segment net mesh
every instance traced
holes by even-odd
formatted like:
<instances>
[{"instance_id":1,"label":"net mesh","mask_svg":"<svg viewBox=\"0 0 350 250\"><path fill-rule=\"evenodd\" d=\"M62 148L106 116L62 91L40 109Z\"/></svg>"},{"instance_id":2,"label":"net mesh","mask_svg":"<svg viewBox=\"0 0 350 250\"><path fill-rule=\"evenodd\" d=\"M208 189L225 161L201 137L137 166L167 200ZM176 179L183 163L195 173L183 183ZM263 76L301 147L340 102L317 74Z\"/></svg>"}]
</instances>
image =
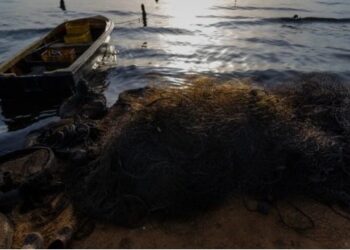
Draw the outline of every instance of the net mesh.
<instances>
[{"instance_id":1,"label":"net mesh","mask_svg":"<svg viewBox=\"0 0 350 250\"><path fill-rule=\"evenodd\" d=\"M233 194L248 194L271 200L277 200L287 196L301 194L326 202L337 203L348 207L350 203L349 138L349 117L350 87L328 76L318 75L308 75L301 81L293 85L264 89L245 82L235 81L219 83L212 79L198 79L181 88L161 87L147 88L140 94L125 94L120 102L130 105L129 113L131 117L113 138L100 156L88 165L69 169L71 197L76 207L82 211L96 218L124 225L135 225L149 214L183 215L216 204Z\"/></svg>"}]
</instances>

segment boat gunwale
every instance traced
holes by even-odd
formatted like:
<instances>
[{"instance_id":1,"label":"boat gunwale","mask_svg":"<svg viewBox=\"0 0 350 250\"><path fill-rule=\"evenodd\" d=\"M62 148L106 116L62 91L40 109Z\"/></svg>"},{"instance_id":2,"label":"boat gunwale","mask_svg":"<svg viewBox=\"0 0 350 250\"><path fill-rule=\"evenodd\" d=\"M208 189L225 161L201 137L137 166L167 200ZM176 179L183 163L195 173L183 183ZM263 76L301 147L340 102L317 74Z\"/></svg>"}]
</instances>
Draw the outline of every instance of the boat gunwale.
<instances>
[{"instance_id":1,"label":"boat gunwale","mask_svg":"<svg viewBox=\"0 0 350 250\"><path fill-rule=\"evenodd\" d=\"M0 65L0 77L30 78L43 76L58 75L75 74L79 70L86 60L90 59L93 55L102 45L111 33L113 31L114 25L112 21L109 18L99 15L98 16L88 17L76 19L64 22L60 24L40 38L34 42L17 53L9 59ZM23 58L31 53L35 49L37 48L52 36L57 33L58 30L67 23L72 22L77 22L87 20L92 20L96 20L96 19L104 21L105 25L103 33L90 45L88 49L75 60L72 64L67 67L51 71L46 71L41 74L37 74L17 75L10 73L3 73L17 63Z\"/></svg>"}]
</instances>

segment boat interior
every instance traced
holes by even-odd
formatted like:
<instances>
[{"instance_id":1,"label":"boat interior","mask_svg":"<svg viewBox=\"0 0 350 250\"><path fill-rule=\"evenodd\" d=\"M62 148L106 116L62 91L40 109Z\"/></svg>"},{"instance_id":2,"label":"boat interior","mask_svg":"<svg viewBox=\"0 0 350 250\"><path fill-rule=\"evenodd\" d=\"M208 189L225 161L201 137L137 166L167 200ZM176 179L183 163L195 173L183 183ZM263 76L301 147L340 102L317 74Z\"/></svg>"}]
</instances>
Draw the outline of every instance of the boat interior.
<instances>
[{"instance_id":1,"label":"boat interior","mask_svg":"<svg viewBox=\"0 0 350 250\"><path fill-rule=\"evenodd\" d=\"M20 54L16 56L0 69L0 74L6 74L18 76L29 75L38 75L46 72L69 67L73 63L104 33L107 24L105 20L92 18L90 19L84 19L67 22L60 25L51 32L48 35Z\"/></svg>"}]
</instances>

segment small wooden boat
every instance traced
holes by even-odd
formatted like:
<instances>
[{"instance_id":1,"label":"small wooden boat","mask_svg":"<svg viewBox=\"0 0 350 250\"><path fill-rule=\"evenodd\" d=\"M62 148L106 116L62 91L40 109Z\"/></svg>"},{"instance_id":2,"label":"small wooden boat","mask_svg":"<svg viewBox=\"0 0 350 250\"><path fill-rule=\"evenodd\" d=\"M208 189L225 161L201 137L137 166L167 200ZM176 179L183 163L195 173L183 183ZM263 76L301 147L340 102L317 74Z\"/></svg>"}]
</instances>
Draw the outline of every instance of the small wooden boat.
<instances>
[{"instance_id":1,"label":"small wooden boat","mask_svg":"<svg viewBox=\"0 0 350 250\"><path fill-rule=\"evenodd\" d=\"M46 35L23 50L12 58L0 65L0 99L13 98L43 96L47 97L51 95L69 96L74 92L77 82L83 78L90 72L98 56L102 54L103 47L105 50L114 26L113 22L107 18L102 16L94 16L96 17L85 18L64 22Z\"/></svg>"}]
</instances>

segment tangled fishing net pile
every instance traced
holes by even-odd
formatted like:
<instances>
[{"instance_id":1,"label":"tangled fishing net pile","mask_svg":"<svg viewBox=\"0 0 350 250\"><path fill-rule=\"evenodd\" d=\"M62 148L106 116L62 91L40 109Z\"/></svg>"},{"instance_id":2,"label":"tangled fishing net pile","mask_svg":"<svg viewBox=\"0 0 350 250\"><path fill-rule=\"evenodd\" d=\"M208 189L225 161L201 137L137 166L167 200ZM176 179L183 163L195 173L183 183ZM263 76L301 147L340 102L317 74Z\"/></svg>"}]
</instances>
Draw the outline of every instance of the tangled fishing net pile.
<instances>
[{"instance_id":1,"label":"tangled fishing net pile","mask_svg":"<svg viewBox=\"0 0 350 250\"><path fill-rule=\"evenodd\" d=\"M131 92L122 97L117 105L125 107L130 118L125 122L120 124L120 132L114 135L98 158L87 165L69 167L68 174L69 190L76 208L96 218L126 225L132 224L151 214L181 215L202 209L217 203L234 194L250 195L271 201L300 194L328 203L336 203L350 208L350 152L349 148L350 112L350 87L331 78L310 75L297 84L267 90L247 83L237 81L221 83L208 79L198 79L181 88L161 87L146 88L138 93Z\"/></svg>"}]
</instances>

